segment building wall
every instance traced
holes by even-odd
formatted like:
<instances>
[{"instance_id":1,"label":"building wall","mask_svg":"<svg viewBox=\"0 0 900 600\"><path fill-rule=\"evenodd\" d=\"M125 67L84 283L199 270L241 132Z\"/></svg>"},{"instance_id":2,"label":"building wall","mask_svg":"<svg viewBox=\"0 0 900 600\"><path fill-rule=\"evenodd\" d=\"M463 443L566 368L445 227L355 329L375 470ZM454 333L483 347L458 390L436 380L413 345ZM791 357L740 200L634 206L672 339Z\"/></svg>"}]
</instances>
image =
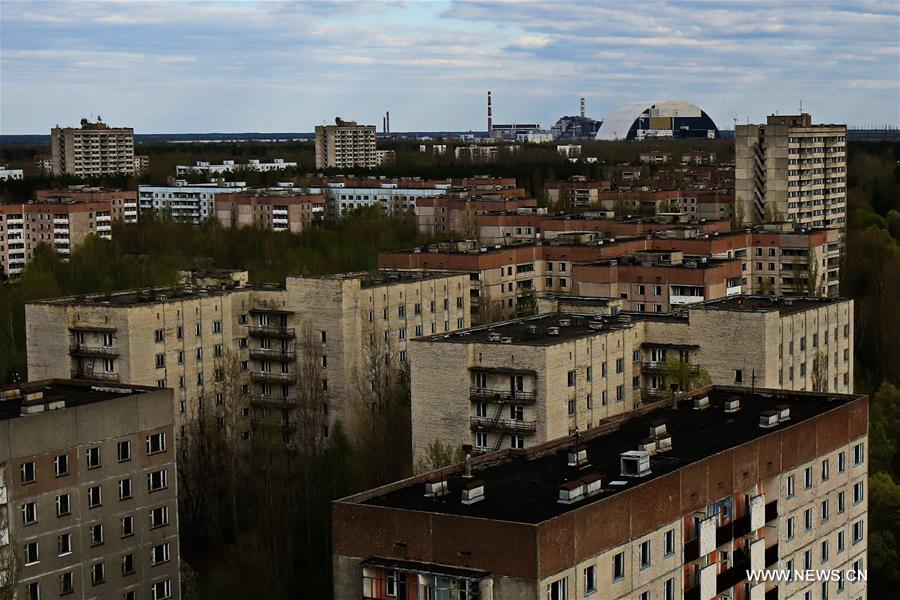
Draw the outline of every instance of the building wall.
<instances>
[{"instance_id":1,"label":"building wall","mask_svg":"<svg viewBox=\"0 0 900 600\"><path fill-rule=\"evenodd\" d=\"M52 128L51 133L51 146L53 175L61 175L65 174L86 177L114 174L129 174L134 172L134 151L133 128L98 128L93 125L87 128Z\"/></svg>"},{"instance_id":2,"label":"building wall","mask_svg":"<svg viewBox=\"0 0 900 600\"><path fill-rule=\"evenodd\" d=\"M346 123L339 125L318 126L315 128L316 168L351 168L355 167L372 168L377 166L375 126Z\"/></svg>"}]
</instances>

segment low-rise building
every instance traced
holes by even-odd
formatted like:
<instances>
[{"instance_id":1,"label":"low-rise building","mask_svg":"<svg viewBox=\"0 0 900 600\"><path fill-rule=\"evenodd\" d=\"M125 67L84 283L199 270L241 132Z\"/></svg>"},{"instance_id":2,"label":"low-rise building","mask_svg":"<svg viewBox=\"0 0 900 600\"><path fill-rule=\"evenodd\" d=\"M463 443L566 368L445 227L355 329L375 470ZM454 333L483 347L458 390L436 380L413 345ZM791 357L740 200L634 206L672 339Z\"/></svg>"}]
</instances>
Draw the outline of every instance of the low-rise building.
<instances>
[{"instance_id":1,"label":"low-rise building","mask_svg":"<svg viewBox=\"0 0 900 600\"><path fill-rule=\"evenodd\" d=\"M277 231L287 231L298 234L311 227L324 222L325 212L325 197L320 194L296 194L285 191L252 191L235 194L216 194L215 203L217 220L224 227L243 227L248 226Z\"/></svg>"},{"instance_id":2,"label":"low-rise building","mask_svg":"<svg viewBox=\"0 0 900 600\"><path fill-rule=\"evenodd\" d=\"M244 163L238 163L233 160L225 160L220 164L215 164L208 161L198 161L193 165L176 165L176 175L181 176L194 173L206 174L210 177L233 173L241 170L262 172L277 171L298 167L295 161L285 161L280 158L275 158L270 161L266 161L258 159L251 159Z\"/></svg>"},{"instance_id":3,"label":"low-rise building","mask_svg":"<svg viewBox=\"0 0 900 600\"><path fill-rule=\"evenodd\" d=\"M652 151L644 152L640 153L639 158L640 162L651 164L661 164L670 162L672 153L655 150Z\"/></svg>"},{"instance_id":4,"label":"low-rise building","mask_svg":"<svg viewBox=\"0 0 900 600\"><path fill-rule=\"evenodd\" d=\"M33 161L34 166L41 174L48 175L52 173L53 163L53 157L49 154L39 154L34 156Z\"/></svg>"},{"instance_id":5,"label":"low-rise building","mask_svg":"<svg viewBox=\"0 0 900 600\"><path fill-rule=\"evenodd\" d=\"M867 543L868 400L866 396L713 386L699 390L680 401L643 410L627 419L615 417L598 422L594 428L532 448L508 449L338 500L332 506L334 597L338 599L413 597L462 597L481 600L554 600L596 598L660 599L866 597ZM829 573L827 582L795 573L814 569ZM753 572L769 571L767 581L751 578ZM789 579L773 579L789 571Z\"/></svg>"},{"instance_id":6,"label":"low-rise building","mask_svg":"<svg viewBox=\"0 0 900 600\"><path fill-rule=\"evenodd\" d=\"M573 176L565 181L548 182L545 186L548 204L562 210L568 210L589 208L599 206L599 192L611 190L610 181L591 181L583 176Z\"/></svg>"},{"instance_id":7,"label":"low-rise building","mask_svg":"<svg viewBox=\"0 0 900 600\"><path fill-rule=\"evenodd\" d=\"M14 544L19 566L15 597L32 600L43 598L151 598L159 600L181 598L176 467L176 442L173 430L171 390L131 385L44 379L0 389L0 508L5 516L0 532L0 546Z\"/></svg>"},{"instance_id":8,"label":"low-rise building","mask_svg":"<svg viewBox=\"0 0 900 600\"><path fill-rule=\"evenodd\" d=\"M177 180L174 185L161 186L147 185L139 185L138 190L139 209L143 213L147 213L184 222L199 224L215 217L215 199L218 194L233 194L246 190L246 182L226 182L222 181L204 184L189 184L183 180Z\"/></svg>"},{"instance_id":9,"label":"low-rise building","mask_svg":"<svg viewBox=\"0 0 900 600\"><path fill-rule=\"evenodd\" d=\"M145 173L149 170L150 163L150 159L148 155L137 155L137 153L134 157L134 173L138 175Z\"/></svg>"},{"instance_id":10,"label":"low-rise building","mask_svg":"<svg viewBox=\"0 0 900 600\"><path fill-rule=\"evenodd\" d=\"M9 168L5 165L0 165L0 181L19 180L23 180L23 169L15 169Z\"/></svg>"}]
</instances>

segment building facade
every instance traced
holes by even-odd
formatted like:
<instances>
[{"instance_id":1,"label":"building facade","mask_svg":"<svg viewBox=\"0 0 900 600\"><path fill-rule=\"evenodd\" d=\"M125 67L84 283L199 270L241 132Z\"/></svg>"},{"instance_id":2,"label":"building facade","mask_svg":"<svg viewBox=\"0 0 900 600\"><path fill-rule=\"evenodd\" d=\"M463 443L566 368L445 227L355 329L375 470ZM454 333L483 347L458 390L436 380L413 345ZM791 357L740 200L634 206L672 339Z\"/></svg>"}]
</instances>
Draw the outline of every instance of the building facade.
<instances>
[{"instance_id":1,"label":"building facade","mask_svg":"<svg viewBox=\"0 0 900 600\"><path fill-rule=\"evenodd\" d=\"M134 132L132 128L112 128L98 119L96 123L92 123L82 119L80 128L61 128L57 126L51 130L52 175L73 175L81 177L94 177L106 175L129 174L134 173L135 162L134 147Z\"/></svg>"},{"instance_id":2,"label":"building facade","mask_svg":"<svg viewBox=\"0 0 900 600\"><path fill-rule=\"evenodd\" d=\"M189 184L179 179L174 186L162 186L138 185L138 199L140 212L171 218L179 221L200 224L216 216L215 201L217 195L238 193L246 190L246 184L242 182L220 182L205 184Z\"/></svg>"},{"instance_id":3,"label":"building facade","mask_svg":"<svg viewBox=\"0 0 900 600\"><path fill-rule=\"evenodd\" d=\"M526 450L509 449L339 500L332 505L334 597L340 600L457 596L478 600L579 600L595 598L722 599L864 598L868 522L866 498L868 399L864 396L758 389L754 391L716 386L700 390L676 403L641 411L628 419L607 419L590 430ZM747 572L791 571L790 581L751 581ZM802 574L807 568L828 571L828 581L813 581Z\"/></svg>"},{"instance_id":4,"label":"building facade","mask_svg":"<svg viewBox=\"0 0 900 600\"><path fill-rule=\"evenodd\" d=\"M735 195L745 223L785 220L801 226L819 228L835 227L843 229L846 223L847 203L847 166L846 125L814 124L808 112L797 115L770 115L765 125L737 125L735 133Z\"/></svg>"},{"instance_id":5,"label":"building facade","mask_svg":"<svg viewBox=\"0 0 900 600\"><path fill-rule=\"evenodd\" d=\"M23 169L15 169L9 168L5 165L0 165L0 181L19 180L23 180Z\"/></svg>"},{"instance_id":6,"label":"building facade","mask_svg":"<svg viewBox=\"0 0 900 600\"><path fill-rule=\"evenodd\" d=\"M374 125L360 125L353 121L346 121L336 118L335 125L315 126L316 169L335 168L373 168L377 166L376 143L376 129Z\"/></svg>"},{"instance_id":7,"label":"building facade","mask_svg":"<svg viewBox=\"0 0 900 600\"><path fill-rule=\"evenodd\" d=\"M240 227L251 226L276 231L286 231L298 234L311 227L323 223L325 218L325 197L319 194L306 195L287 192L263 192L256 191L237 194L216 194L215 203L217 220L224 227Z\"/></svg>"},{"instance_id":8,"label":"building facade","mask_svg":"<svg viewBox=\"0 0 900 600\"><path fill-rule=\"evenodd\" d=\"M57 598L175 599L180 597L180 565L175 438L173 432L171 390L117 384L110 386L63 380L34 381L0 391L0 500L6 521L0 529L0 544L14 544L21 564L15 598L30 600Z\"/></svg>"},{"instance_id":9,"label":"building facade","mask_svg":"<svg viewBox=\"0 0 900 600\"><path fill-rule=\"evenodd\" d=\"M242 170L263 172L278 171L297 167L297 163L292 161L286 161L280 158L275 158L270 161L265 161L257 159L251 159L246 163L237 163L233 160L225 160L220 164L213 164L208 161L198 161L193 165L176 165L176 175L181 176L193 173L201 173L210 176L222 175Z\"/></svg>"}]
</instances>

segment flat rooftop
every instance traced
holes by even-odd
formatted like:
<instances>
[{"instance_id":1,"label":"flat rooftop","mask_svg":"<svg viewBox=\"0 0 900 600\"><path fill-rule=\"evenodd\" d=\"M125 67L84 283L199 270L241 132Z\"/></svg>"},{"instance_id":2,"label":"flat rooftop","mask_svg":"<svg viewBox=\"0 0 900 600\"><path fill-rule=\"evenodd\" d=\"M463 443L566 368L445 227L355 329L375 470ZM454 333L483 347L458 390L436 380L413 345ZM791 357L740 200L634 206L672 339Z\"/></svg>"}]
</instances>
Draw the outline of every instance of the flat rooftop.
<instances>
[{"instance_id":1,"label":"flat rooftop","mask_svg":"<svg viewBox=\"0 0 900 600\"><path fill-rule=\"evenodd\" d=\"M744 312L769 312L776 311L786 315L819 308L825 306L845 302L846 298L824 297L788 297L745 295L738 295L714 300L707 301L689 306L693 310L720 310Z\"/></svg>"},{"instance_id":2,"label":"flat rooftop","mask_svg":"<svg viewBox=\"0 0 900 600\"><path fill-rule=\"evenodd\" d=\"M360 279L362 289L397 283L405 283L416 281L431 280L463 275L468 276L468 272L461 272L434 270L404 270L382 269L374 272L354 272L329 275L305 277L300 277L296 279L316 279L347 280Z\"/></svg>"},{"instance_id":3,"label":"flat rooftop","mask_svg":"<svg viewBox=\"0 0 900 600\"><path fill-rule=\"evenodd\" d=\"M108 384L88 381L61 379L48 379L7 386L0 389L0 420L42 413L38 408L59 409L58 403L63 403L64 408L69 408L122 397L153 392L159 389L154 387L115 383Z\"/></svg>"},{"instance_id":4,"label":"flat rooftop","mask_svg":"<svg viewBox=\"0 0 900 600\"><path fill-rule=\"evenodd\" d=\"M461 343L490 343L535 346L549 346L588 336L605 334L614 330L622 330L632 326L632 317L628 315L590 316L571 313L549 313L532 317L512 320L459 330L447 333L424 336L416 339L422 341Z\"/></svg>"},{"instance_id":5,"label":"flat rooftop","mask_svg":"<svg viewBox=\"0 0 900 600\"><path fill-rule=\"evenodd\" d=\"M786 429L864 397L860 395L823 394L777 390L758 390L752 394L749 389L718 386L695 392L694 397L708 396L710 406L702 411L693 409L691 399L631 416L602 421L593 429L587 430L576 440L574 435L527 450L505 450L473 459L472 478L484 482L485 499L470 505L461 504L461 489L472 480L463 477L461 464L431 473L426 477L446 477L449 493L439 497L424 497L426 476L386 486L343 500L347 502L426 512L534 524L540 523L683 468L690 464L776 431ZM648 437L650 426L664 421L672 440L672 449L650 456L650 473L641 477L622 476L620 472L620 453L636 450L640 441ZM602 491L572 504L558 503L560 485L580 479L588 475L599 475ZM790 406L790 419L769 428L759 427L760 413L782 405ZM578 444L586 450L588 464L581 467L568 467L568 452ZM737 397L741 406L737 412L726 413L723 409L724 400Z\"/></svg>"}]
</instances>

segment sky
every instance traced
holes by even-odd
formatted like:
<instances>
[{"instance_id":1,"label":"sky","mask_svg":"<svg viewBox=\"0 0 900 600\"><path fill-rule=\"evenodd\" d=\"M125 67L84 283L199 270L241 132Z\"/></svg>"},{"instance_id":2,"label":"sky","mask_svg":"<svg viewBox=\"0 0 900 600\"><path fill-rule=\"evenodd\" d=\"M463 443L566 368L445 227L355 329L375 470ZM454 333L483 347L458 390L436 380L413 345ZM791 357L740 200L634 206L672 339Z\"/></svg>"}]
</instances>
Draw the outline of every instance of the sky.
<instances>
[{"instance_id":1,"label":"sky","mask_svg":"<svg viewBox=\"0 0 900 600\"><path fill-rule=\"evenodd\" d=\"M101 116L110 125L135 127L136 133L224 132L306 132L336 117L382 126L383 112L391 111L391 131L465 131L486 129L486 91L493 91L494 122L539 122L548 128L562 115L577 114L580 96L585 98L587 115L598 119L625 102L677 99L699 104L721 128L730 129L734 122L760 122L770 113L811 112L814 122L836 122L859 126L900 124L900 2L868 0L730 0L549 2L465 1L170 1L2 0L0 4L0 134L47 134L53 125L76 126L82 117Z\"/></svg>"}]
</instances>

